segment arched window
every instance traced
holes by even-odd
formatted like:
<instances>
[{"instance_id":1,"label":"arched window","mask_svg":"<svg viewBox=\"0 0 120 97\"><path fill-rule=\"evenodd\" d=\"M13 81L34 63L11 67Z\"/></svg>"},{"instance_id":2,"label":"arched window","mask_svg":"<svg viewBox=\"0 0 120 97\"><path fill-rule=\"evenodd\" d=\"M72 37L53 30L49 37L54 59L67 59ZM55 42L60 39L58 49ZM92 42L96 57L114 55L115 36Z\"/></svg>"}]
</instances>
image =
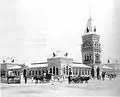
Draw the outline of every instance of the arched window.
<instances>
[{"instance_id":1,"label":"arched window","mask_svg":"<svg viewBox=\"0 0 120 97\"><path fill-rule=\"evenodd\" d=\"M81 70L79 68L79 75L81 75Z\"/></svg>"},{"instance_id":2,"label":"arched window","mask_svg":"<svg viewBox=\"0 0 120 97\"><path fill-rule=\"evenodd\" d=\"M18 71L18 76L20 73L20 71Z\"/></svg>"},{"instance_id":3,"label":"arched window","mask_svg":"<svg viewBox=\"0 0 120 97\"><path fill-rule=\"evenodd\" d=\"M90 75L89 69L88 71L88 75Z\"/></svg>"},{"instance_id":4,"label":"arched window","mask_svg":"<svg viewBox=\"0 0 120 97\"><path fill-rule=\"evenodd\" d=\"M76 75L78 75L78 70L76 68Z\"/></svg>"},{"instance_id":5,"label":"arched window","mask_svg":"<svg viewBox=\"0 0 120 97\"><path fill-rule=\"evenodd\" d=\"M91 53L90 55L90 61L91 59Z\"/></svg>"},{"instance_id":6,"label":"arched window","mask_svg":"<svg viewBox=\"0 0 120 97\"><path fill-rule=\"evenodd\" d=\"M48 74L48 70L46 70L46 74Z\"/></svg>"},{"instance_id":7,"label":"arched window","mask_svg":"<svg viewBox=\"0 0 120 97\"><path fill-rule=\"evenodd\" d=\"M3 69L1 72L1 76L5 76L5 71Z\"/></svg>"},{"instance_id":8,"label":"arched window","mask_svg":"<svg viewBox=\"0 0 120 97\"><path fill-rule=\"evenodd\" d=\"M31 71L29 71L29 75L31 76Z\"/></svg>"},{"instance_id":9,"label":"arched window","mask_svg":"<svg viewBox=\"0 0 120 97\"><path fill-rule=\"evenodd\" d=\"M14 74L17 75L17 71L14 71Z\"/></svg>"},{"instance_id":10,"label":"arched window","mask_svg":"<svg viewBox=\"0 0 120 97\"><path fill-rule=\"evenodd\" d=\"M39 75L41 75L41 71L39 71Z\"/></svg>"},{"instance_id":11,"label":"arched window","mask_svg":"<svg viewBox=\"0 0 120 97\"><path fill-rule=\"evenodd\" d=\"M70 67L69 69L69 75L71 75L72 74L71 69Z\"/></svg>"},{"instance_id":12,"label":"arched window","mask_svg":"<svg viewBox=\"0 0 120 97\"><path fill-rule=\"evenodd\" d=\"M65 74L65 66L63 69L63 73Z\"/></svg>"},{"instance_id":13,"label":"arched window","mask_svg":"<svg viewBox=\"0 0 120 97\"><path fill-rule=\"evenodd\" d=\"M66 75L68 75L68 66L66 66Z\"/></svg>"},{"instance_id":14,"label":"arched window","mask_svg":"<svg viewBox=\"0 0 120 97\"><path fill-rule=\"evenodd\" d=\"M33 69L32 74L34 77L34 71Z\"/></svg>"},{"instance_id":15,"label":"arched window","mask_svg":"<svg viewBox=\"0 0 120 97\"><path fill-rule=\"evenodd\" d=\"M84 70L82 70L82 75L84 75Z\"/></svg>"},{"instance_id":16,"label":"arched window","mask_svg":"<svg viewBox=\"0 0 120 97\"><path fill-rule=\"evenodd\" d=\"M89 32L89 28L87 28L87 34Z\"/></svg>"},{"instance_id":17,"label":"arched window","mask_svg":"<svg viewBox=\"0 0 120 97\"><path fill-rule=\"evenodd\" d=\"M85 69L85 75L87 75L87 69Z\"/></svg>"},{"instance_id":18,"label":"arched window","mask_svg":"<svg viewBox=\"0 0 120 97\"><path fill-rule=\"evenodd\" d=\"M53 66L53 73L55 76L55 66Z\"/></svg>"},{"instance_id":19,"label":"arched window","mask_svg":"<svg viewBox=\"0 0 120 97\"><path fill-rule=\"evenodd\" d=\"M42 72L43 75L45 73L43 69Z\"/></svg>"},{"instance_id":20,"label":"arched window","mask_svg":"<svg viewBox=\"0 0 120 97\"><path fill-rule=\"evenodd\" d=\"M75 69L73 69L73 75L75 75Z\"/></svg>"},{"instance_id":21,"label":"arched window","mask_svg":"<svg viewBox=\"0 0 120 97\"><path fill-rule=\"evenodd\" d=\"M94 32L96 32L96 27L94 27Z\"/></svg>"},{"instance_id":22,"label":"arched window","mask_svg":"<svg viewBox=\"0 0 120 97\"><path fill-rule=\"evenodd\" d=\"M56 68L56 75L60 74L58 72L58 68Z\"/></svg>"},{"instance_id":23,"label":"arched window","mask_svg":"<svg viewBox=\"0 0 120 97\"><path fill-rule=\"evenodd\" d=\"M37 69L36 71L36 76L37 74Z\"/></svg>"},{"instance_id":24,"label":"arched window","mask_svg":"<svg viewBox=\"0 0 120 97\"><path fill-rule=\"evenodd\" d=\"M86 53L85 55L85 61L86 59Z\"/></svg>"},{"instance_id":25,"label":"arched window","mask_svg":"<svg viewBox=\"0 0 120 97\"><path fill-rule=\"evenodd\" d=\"M50 68L50 72L52 75L52 68Z\"/></svg>"},{"instance_id":26,"label":"arched window","mask_svg":"<svg viewBox=\"0 0 120 97\"><path fill-rule=\"evenodd\" d=\"M87 54L87 62L89 60L89 56Z\"/></svg>"}]
</instances>

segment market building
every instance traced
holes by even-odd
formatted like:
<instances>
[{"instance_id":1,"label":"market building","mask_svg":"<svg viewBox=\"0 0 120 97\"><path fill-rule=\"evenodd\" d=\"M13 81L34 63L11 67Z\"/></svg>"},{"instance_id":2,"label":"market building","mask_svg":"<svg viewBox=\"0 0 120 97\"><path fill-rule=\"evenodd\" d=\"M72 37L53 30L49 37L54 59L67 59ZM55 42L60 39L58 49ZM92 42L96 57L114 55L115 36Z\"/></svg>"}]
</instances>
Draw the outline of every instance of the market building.
<instances>
[{"instance_id":1,"label":"market building","mask_svg":"<svg viewBox=\"0 0 120 97\"><path fill-rule=\"evenodd\" d=\"M91 71L92 65L96 71L97 66L98 67L100 67L100 69L105 71L108 72L114 72L118 74L119 74L120 70L120 67L119 69L118 65L112 65L105 64L103 65L102 66L100 57L101 53L101 45L99 41L100 39L100 35L98 35L95 24L94 23L92 18L90 17L87 22L85 30L83 35L82 38L81 50L82 54L82 63L80 62L74 62L73 59L68 57L68 53L67 52L63 52L59 51L53 52L53 56L51 58L47 58L47 60L46 62L34 63L27 63L23 64L19 63L15 63L12 59L11 62L2 61L4 62L1 65L1 76L7 76L7 74L9 71L13 71L16 76L20 76L20 73L25 71L26 69L27 75L28 77L44 75L46 73L50 73L56 77L63 75L67 77L69 74L74 75L81 75L79 76L87 75L91 76ZM117 69L115 69L116 67L117 66Z\"/></svg>"}]
</instances>

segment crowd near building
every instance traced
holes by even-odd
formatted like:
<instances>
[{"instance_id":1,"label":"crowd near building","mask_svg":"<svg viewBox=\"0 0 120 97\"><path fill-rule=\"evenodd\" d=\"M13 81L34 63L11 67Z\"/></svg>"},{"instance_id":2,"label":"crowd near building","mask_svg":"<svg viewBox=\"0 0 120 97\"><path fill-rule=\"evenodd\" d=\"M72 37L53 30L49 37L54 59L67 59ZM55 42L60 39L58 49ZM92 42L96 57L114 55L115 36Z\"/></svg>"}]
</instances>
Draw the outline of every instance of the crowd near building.
<instances>
[{"instance_id":1,"label":"crowd near building","mask_svg":"<svg viewBox=\"0 0 120 97\"><path fill-rule=\"evenodd\" d=\"M8 74L8 73L12 71L15 75L19 77L21 73L25 71L27 75L27 77L31 77L38 76L50 73L51 74L55 76L56 78L62 75L63 75L66 77L69 75L74 75L87 76L91 76L91 70L93 66L94 68L95 72L98 67L100 68L100 72L104 71L108 74L111 73L118 74L116 75L120 74L120 64L118 63L109 63L103 64L101 61L101 45L99 41L100 39L100 35L98 35L96 28L93 21L91 17L90 17L87 22L84 33L82 37L81 51L82 53L82 62L74 62L73 59L68 57L68 53L66 52L59 51L53 52L51 58L47 58L46 61L47 62L33 63L17 63L13 60L15 59L11 59L11 62L8 62L5 60L4 59L2 64L1 62L1 72L0 72L2 77L4 76L5 78ZM95 73L96 75L96 72Z\"/></svg>"}]
</instances>

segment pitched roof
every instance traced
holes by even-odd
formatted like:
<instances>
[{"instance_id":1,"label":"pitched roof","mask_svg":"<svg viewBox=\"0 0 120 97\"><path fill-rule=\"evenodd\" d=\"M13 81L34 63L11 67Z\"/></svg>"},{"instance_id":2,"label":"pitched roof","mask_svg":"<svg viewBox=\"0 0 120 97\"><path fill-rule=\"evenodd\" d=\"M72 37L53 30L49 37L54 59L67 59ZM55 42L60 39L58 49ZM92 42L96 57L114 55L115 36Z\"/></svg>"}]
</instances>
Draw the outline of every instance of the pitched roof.
<instances>
[{"instance_id":1,"label":"pitched roof","mask_svg":"<svg viewBox=\"0 0 120 97\"><path fill-rule=\"evenodd\" d=\"M36 68L43 67L47 67L49 65L47 64L38 64L34 65L29 65L28 68Z\"/></svg>"},{"instance_id":2,"label":"pitched roof","mask_svg":"<svg viewBox=\"0 0 120 97\"><path fill-rule=\"evenodd\" d=\"M101 67L104 69L113 69L111 67L104 65Z\"/></svg>"},{"instance_id":3,"label":"pitched roof","mask_svg":"<svg viewBox=\"0 0 120 97\"><path fill-rule=\"evenodd\" d=\"M78 64L72 64L73 67L77 67L84 68L92 68L89 66L84 64L80 64L76 63Z\"/></svg>"},{"instance_id":4,"label":"pitched roof","mask_svg":"<svg viewBox=\"0 0 120 97\"><path fill-rule=\"evenodd\" d=\"M8 66L7 69L21 69L21 66L15 65L13 66Z\"/></svg>"}]
</instances>

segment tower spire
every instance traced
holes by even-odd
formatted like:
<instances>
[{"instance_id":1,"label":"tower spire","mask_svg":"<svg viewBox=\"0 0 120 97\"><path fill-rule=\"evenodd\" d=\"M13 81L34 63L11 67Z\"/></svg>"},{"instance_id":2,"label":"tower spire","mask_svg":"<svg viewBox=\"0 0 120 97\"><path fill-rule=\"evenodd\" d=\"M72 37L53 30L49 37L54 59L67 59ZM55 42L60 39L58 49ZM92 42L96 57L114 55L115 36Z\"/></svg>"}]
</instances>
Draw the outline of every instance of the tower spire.
<instances>
[{"instance_id":1,"label":"tower spire","mask_svg":"<svg viewBox=\"0 0 120 97\"><path fill-rule=\"evenodd\" d=\"M91 10L92 6L90 4L89 6L89 16L86 27L85 32L85 34L89 33L93 33L96 32L96 28L94 23L93 20Z\"/></svg>"},{"instance_id":2,"label":"tower spire","mask_svg":"<svg viewBox=\"0 0 120 97\"><path fill-rule=\"evenodd\" d=\"M89 16L91 19L91 6L89 6Z\"/></svg>"}]
</instances>

